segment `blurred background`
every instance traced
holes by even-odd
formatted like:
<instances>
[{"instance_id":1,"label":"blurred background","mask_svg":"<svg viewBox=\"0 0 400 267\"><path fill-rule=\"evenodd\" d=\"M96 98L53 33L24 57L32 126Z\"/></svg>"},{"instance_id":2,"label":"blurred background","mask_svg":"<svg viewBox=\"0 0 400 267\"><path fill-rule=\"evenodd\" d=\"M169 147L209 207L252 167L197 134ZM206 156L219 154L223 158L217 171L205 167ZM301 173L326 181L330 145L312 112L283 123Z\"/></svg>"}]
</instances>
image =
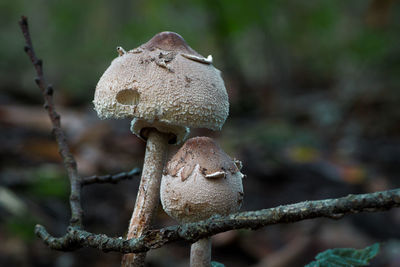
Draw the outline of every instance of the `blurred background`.
<instances>
[{"instance_id":1,"label":"blurred background","mask_svg":"<svg viewBox=\"0 0 400 267\"><path fill-rule=\"evenodd\" d=\"M231 102L230 115L221 132L194 130L191 136L206 135L214 137L228 154L243 161L245 198L242 210L251 210L308 200L339 197L351 193L363 193L400 187L400 2L393 0L253 1L216 0L174 1L76 1L13 0L0 2L0 223L0 266L47 266L64 267L87 266L119 266L121 254L85 249L67 253L52 251L33 235L33 228L36 223L44 224L53 235L63 235L69 219L69 184L50 130L48 118L42 107L42 97L33 80L35 72L23 50L24 42L17 22L22 14L28 16L34 45L38 56L43 59L46 78L55 88L55 99L62 123L82 176L126 171L142 165L145 147L143 142L129 132L129 120L100 121L97 117L91 103L97 81L116 55L116 45L132 50L160 31L175 31L182 35L190 45L202 55L214 55L214 65L222 71ZM346 247L362 248L375 242L383 242L382 251L374 261L373 266L400 266L400 209L387 212L353 215L340 220L316 219L288 225L278 225L255 231L234 231L216 235L213 242L213 259L229 266L302 266L312 260L318 252L329 248ZM89 231L117 237L125 234L135 199L139 178L116 185L93 185L83 189L84 223ZM179 242L149 252L148 266L188 266L189 243ZM156 227L176 224L159 208Z\"/></svg>"}]
</instances>

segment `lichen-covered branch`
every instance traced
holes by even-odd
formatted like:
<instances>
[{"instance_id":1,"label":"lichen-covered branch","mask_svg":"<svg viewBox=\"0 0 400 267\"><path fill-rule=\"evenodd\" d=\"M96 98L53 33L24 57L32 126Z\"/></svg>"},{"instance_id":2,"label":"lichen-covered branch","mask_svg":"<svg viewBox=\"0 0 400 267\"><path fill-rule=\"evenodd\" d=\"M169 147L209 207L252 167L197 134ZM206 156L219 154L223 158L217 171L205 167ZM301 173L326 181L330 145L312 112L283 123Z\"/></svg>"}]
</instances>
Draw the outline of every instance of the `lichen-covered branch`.
<instances>
[{"instance_id":1,"label":"lichen-covered branch","mask_svg":"<svg viewBox=\"0 0 400 267\"><path fill-rule=\"evenodd\" d=\"M342 217L347 214L354 214L362 212L375 212L388 210L395 207L400 207L400 189L396 189L380 192L347 196L342 198L300 202L295 204L279 206L274 208L252 211L238 213L227 216L215 216L207 220L188 224L172 226L157 230L146 231L140 238L134 238L129 240L125 240L121 238L112 238L105 235L91 233L84 231L71 228L65 236L58 238L52 237L43 226L36 226L35 232L50 248L65 251L73 250L85 247L95 248L104 251L114 251L124 253L133 253L144 252L178 240L185 240L192 243L198 240L212 235L230 230L246 228L254 230L269 225L284 223L292 223L308 219L323 217L337 219Z\"/></svg>"},{"instance_id":2,"label":"lichen-covered branch","mask_svg":"<svg viewBox=\"0 0 400 267\"><path fill-rule=\"evenodd\" d=\"M43 62L36 55L32 43L29 31L27 18L24 15L19 22L25 41L24 49L33 64L37 74L35 81L42 92L44 100L44 107L47 111L51 121L52 126L52 130L58 145L60 154L62 158L69 177L71 188L70 196L71 216L70 222L71 226L81 227L82 223L82 209L80 200L81 196L81 183L77 171L77 165L75 160L68 147L64 133L61 128L60 117L55 109L53 99L53 90L52 86L46 83L43 72Z\"/></svg>"},{"instance_id":3,"label":"lichen-covered branch","mask_svg":"<svg viewBox=\"0 0 400 267\"><path fill-rule=\"evenodd\" d=\"M82 182L82 186L87 185L98 183L110 183L115 184L119 182L119 181L131 179L134 177L139 175L141 171L140 168L135 168L128 172L122 172L117 174L111 175L106 175L98 176L96 175L88 177L82 179L81 184Z\"/></svg>"}]
</instances>

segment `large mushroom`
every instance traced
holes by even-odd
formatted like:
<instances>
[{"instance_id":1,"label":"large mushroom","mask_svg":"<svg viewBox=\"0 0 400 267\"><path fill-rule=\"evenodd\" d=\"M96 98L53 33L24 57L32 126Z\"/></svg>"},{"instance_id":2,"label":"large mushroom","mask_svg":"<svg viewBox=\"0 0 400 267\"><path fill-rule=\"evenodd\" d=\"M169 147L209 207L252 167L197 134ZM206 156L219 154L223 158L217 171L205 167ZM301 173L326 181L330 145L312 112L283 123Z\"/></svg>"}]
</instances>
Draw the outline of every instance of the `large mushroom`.
<instances>
[{"instance_id":1,"label":"large mushroom","mask_svg":"<svg viewBox=\"0 0 400 267\"><path fill-rule=\"evenodd\" d=\"M236 212L240 209L243 198L243 192L242 179L244 176L240 171L241 163L230 158L211 138L205 137L196 137L188 140L179 150L167 164L165 168L161 184L160 195L163 208L167 214L181 223L185 223L198 221L210 218L214 215L227 215ZM210 266L211 262L211 242L209 237L198 241L192 244L190 261L192 267Z\"/></svg>"},{"instance_id":2,"label":"large mushroom","mask_svg":"<svg viewBox=\"0 0 400 267\"><path fill-rule=\"evenodd\" d=\"M214 130L220 130L228 115L229 105L227 93L219 70L212 65L212 56L205 58L189 47L181 36L172 32L160 32L146 43L137 48L127 52L120 47L116 48L120 56L115 58L98 82L93 103L100 118L105 119L112 118L116 119L125 118L132 118L131 131L141 138L147 141L145 157L141 181L127 236L128 239L138 237L148 229L159 200L159 187L168 144L178 144L184 142L191 128L208 128ZM139 254L128 254L124 256L123 265L130 266L133 261L135 266L140 266L144 264L145 253Z\"/></svg>"}]
</instances>

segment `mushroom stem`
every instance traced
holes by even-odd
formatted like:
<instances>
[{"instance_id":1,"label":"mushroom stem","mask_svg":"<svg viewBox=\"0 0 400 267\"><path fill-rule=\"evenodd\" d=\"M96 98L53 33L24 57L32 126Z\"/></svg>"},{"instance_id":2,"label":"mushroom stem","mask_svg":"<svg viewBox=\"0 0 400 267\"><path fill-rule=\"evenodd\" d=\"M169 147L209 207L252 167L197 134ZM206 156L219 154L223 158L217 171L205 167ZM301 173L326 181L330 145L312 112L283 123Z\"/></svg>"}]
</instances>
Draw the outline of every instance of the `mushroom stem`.
<instances>
[{"instance_id":1,"label":"mushroom stem","mask_svg":"<svg viewBox=\"0 0 400 267\"><path fill-rule=\"evenodd\" d=\"M163 167L165 162L168 143L168 135L160 132L155 129L151 129L149 132L147 142L144 162L141 180L137 196L134 210L130 222L127 237L127 239L140 237L144 231L148 230L157 208L159 201L159 193ZM135 254L126 254L123 256L121 266L125 267L132 266L144 266L144 264L146 253L139 253Z\"/></svg>"},{"instance_id":2,"label":"mushroom stem","mask_svg":"<svg viewBox=\"0 0 400 267\"><path fill-rule=\"evenodd\" d=\"M191 267L210 267L211 265L211 238L205 238L199 240L191 245L190 266Z\"/></svg>"}]
</instances>

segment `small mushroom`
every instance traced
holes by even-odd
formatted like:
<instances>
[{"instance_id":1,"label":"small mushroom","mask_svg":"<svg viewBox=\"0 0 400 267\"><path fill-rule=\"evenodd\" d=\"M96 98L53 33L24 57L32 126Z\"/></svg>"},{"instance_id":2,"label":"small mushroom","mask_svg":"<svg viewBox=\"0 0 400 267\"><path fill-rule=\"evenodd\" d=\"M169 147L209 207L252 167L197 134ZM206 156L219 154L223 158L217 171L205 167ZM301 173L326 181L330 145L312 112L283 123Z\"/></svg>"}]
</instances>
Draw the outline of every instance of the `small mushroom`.
<instances>
[{"instance_id":1,"label":"small mushroom","mask_svg":"<svg viewBox=\"0 0 400 267\"><path fill-rule=\"evenodd\" d=\"M159 200L159 187L168 144L178 144L185 141L191 128L195 127L208 128L214 130L220 130L228 115L229 105L227 93L219 71L211 63L211 57L204 58L190 47L179 34L171 32L162 32L155 35L151 40L137 48L127 51L118 46L117 51L119 56L113 60L111 64L101 77L97 85L93 102L98 115L102 119L115 118L113 119L132 118L131 131L141 138L147 141L145 158L140 186L129 228L127 238L139 237L144 231L148 229ZM124 255L123 266L140 266L144 264L144 253L133 259L133 254Z\"/></svg>"},{"instance_id":2,"label":"small mushroom","mask_svg":"<svg viewBox=\"0 0 400 267\"><path fill-rule=\"evenodd\" d=\"M223 215L227 215L236 212L240 209L243 199L243 192L242 179L244 176L237 166L237 162L233 161L212 139L207 137L198 137L187 140L184 144L166 165L162 179L160 194L163 208L167 214L181 223L193 222L207 219L216 214ZM198 241L191 246L191 266L210 266L211 250L210 238L206 238Z\"/></svg>"}]
</instances>

